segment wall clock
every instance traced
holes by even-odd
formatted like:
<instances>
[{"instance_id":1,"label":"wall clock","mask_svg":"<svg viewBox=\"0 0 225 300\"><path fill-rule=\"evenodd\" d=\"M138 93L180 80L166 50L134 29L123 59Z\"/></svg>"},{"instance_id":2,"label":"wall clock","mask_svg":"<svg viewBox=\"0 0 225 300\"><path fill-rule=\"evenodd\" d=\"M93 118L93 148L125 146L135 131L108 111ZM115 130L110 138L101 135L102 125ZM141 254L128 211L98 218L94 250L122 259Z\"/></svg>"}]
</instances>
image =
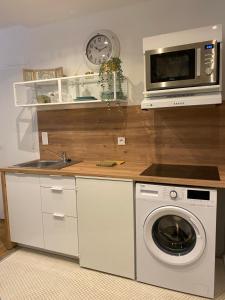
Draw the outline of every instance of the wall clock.
<instances>
[{"instance_id":1,"label":"wall clock","mask_svg":"<svg viewBox=\"0 0 225 300\"><path fill-rule=\"evenodd\" d=\"M85 57L86 62L89 68L95 71L99 70L100 65L104 62L107 61L113 57L119 57L120 51L120 46L119 41L116 35L112 32L108 30L98 30L91 35L86 42L84 47Z\"/></svg>"}]
</instances>

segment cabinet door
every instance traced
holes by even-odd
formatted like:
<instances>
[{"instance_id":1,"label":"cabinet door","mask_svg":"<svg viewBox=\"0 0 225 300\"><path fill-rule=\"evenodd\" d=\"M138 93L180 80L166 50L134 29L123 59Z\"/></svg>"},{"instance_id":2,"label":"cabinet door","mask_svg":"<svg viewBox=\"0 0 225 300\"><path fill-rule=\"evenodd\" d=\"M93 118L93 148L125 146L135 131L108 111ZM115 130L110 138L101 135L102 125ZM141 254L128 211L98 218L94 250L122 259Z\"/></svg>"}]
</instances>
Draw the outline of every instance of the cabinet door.
<instances>
[{"instance_id":1,"label":"cabinet door","mask_svg":"<svg viewBox=\"0 0 225 300\"><path fill-rule=\"evenodd\" d=\"M31 246L43 248L44 247L43 236L42 213L41 210L41 200L40 191L39 176L35 175L15 174L6 174L7 195L8 203L9 219L11 239L12 241L26 245Z\"/></svg>"},{"instance_id":2,"label":"cabinet door","mask_svg":"<svg viewBox=\"0 0 225 300\"><path fill-rule=\"evenodd\" d=\"M78 228L80 265L84 267L90 268L130 278L134 278L134 222L133 199L133 182L129 181L88 178L77 178Z\"/></svg>"}]
</instances>

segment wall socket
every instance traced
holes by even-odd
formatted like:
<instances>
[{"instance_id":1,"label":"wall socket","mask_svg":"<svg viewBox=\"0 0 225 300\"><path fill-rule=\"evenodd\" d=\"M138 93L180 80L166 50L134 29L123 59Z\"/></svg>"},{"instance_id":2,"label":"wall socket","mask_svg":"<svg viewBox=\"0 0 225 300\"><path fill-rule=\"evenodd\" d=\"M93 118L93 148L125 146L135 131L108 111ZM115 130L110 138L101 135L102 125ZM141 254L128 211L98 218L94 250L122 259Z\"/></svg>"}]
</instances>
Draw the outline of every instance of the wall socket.
<instances>
[{"instance_id":1,"label":"wall socket","mask_svg":"<svg viewBox=\"0 0 225 300\"><path fill-rule=\"evenodd\" d=\"M126 138L124 137L117 137L117 144L120 145L126 145Z\"/></svg>"},{"instance_id":2,"label":"wall socket","mask_svg":"<svg viewBox=\"0 0 225 300\"><path fill-rule=\"evenodd\" d=\"M42 141L42 145L48 145L48 132L41 132Z\"/></svg>"}]
</instances>

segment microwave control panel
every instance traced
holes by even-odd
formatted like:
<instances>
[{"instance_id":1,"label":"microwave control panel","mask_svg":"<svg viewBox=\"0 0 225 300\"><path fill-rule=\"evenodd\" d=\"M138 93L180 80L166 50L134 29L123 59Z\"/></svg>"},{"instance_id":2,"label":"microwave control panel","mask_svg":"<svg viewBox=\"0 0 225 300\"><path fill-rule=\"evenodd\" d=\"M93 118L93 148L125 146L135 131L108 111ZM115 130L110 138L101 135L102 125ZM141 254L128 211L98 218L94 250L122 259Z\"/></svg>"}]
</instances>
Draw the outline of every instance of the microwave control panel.
<instances>
[{"instance_id":1,"label":"microwave control panel","mask_svg":"<svg viewBox=\"0 0 225 300\"><path fill-rule=\"evenodd\" d=\"M205 50L204 58L205 70L206 75L210 75L209 76L213 73L214 69L215 59L215 45L213 44L206 44L204 48Z\"/></svg>"}]
</instances>

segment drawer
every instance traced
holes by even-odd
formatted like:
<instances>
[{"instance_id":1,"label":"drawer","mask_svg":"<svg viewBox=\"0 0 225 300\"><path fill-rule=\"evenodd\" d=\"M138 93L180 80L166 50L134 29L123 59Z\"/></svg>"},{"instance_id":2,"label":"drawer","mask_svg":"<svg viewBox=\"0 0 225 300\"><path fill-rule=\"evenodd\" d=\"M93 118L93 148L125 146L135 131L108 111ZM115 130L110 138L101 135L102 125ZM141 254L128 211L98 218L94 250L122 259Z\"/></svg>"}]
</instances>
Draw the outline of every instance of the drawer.
<instances>
[{"instance_id":1,"label":"drawer","mask_svg":"<svg viewBox=\"0 0 225 300\"><path fill-rule=\"evenodd\" d=\"M69 217L61 215L47 214L43 212L43 219L44 237L45 249L56 252L60 253L74 256L78 256L78 243L77 222L77 218Z\"/></svg>"},{"instance_id":2,"label":"drawer","mask_svg":"<svg viewBox=\"0 0 225 300\"><path fill-rule=\"evenodd\" d=\"M75 189L75 177L71 177L59 176L47 175L49 176L40 176L40 185L43 187L56 187L66 189Z\"/></svg>"},{"instance_id":3,"label":"drawer","mask_svg":"<svg viewBox=\"0 0 225 300\"><path fill-rule=\"evenodd\" d=\"M50 213L55 213L64 214L62 215L77 217L76 192L75 190L63 189L62 187L56 186L52 186L54 187L41 187L42 210L43 212Z\"/></svg>"}]
</instances>

